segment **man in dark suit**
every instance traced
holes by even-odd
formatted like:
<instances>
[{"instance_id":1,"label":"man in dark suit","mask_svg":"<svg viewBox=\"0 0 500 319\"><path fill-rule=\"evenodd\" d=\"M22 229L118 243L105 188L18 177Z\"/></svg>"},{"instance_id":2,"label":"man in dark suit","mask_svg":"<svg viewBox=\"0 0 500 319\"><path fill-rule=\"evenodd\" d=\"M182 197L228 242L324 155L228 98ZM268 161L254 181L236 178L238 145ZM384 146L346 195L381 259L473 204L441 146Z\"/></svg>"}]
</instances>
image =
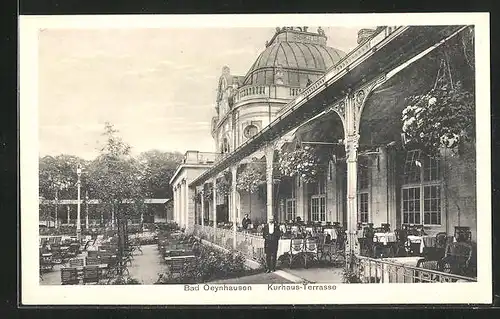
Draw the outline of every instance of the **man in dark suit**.
<instances>
[{"instance_id":1,"label":"man in dark suit","mask_svg":"<svg viewBox=\"0 0 500 319\"><path fill-rule=\"evenodd\" d=\"M270 217L268 222L263 229L263 236L265 240L264 246L266 257L266 272L269 273L276 270L276 265L277 253L279 238L281 237L281 233L279 227L279 225L275 223L274 217Z\"/></svg>"},{"instance_id":2,"label":"man in dark suit","mask_svg":"<svg viewBox=\"0 0 500 319\"><path fill-rule=\"evenodd\" d=\"M245 214L245 215L242 221L242 228L246 230L247 228L248 230L248 225L251 224L251 221L249 217L248 218L248 214Z\"/></svg>"}]
</instances>

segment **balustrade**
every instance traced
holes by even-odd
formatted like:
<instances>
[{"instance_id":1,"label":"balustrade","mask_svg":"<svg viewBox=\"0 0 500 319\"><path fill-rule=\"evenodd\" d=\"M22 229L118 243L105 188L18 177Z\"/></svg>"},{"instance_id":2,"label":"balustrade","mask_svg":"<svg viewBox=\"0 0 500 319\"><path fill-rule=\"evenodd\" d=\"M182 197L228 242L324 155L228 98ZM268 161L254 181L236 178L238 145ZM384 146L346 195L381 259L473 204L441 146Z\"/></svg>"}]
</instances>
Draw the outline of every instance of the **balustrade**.
<instances>
[{"instance_id":1,"label":"balustrade","mask_svg":"<svg viewBox=\"0 0 500 319\"><path fill-rule=\"evenodd\" d=\"M238 231L236 234L236 250L243 254L246 258L260 261L264 256L264 240L261 236L249 233L245 231ZM200 238L208 241L229 250L233 250L233 229L228 229L218 228L214 235L214 231L213 227L208 226L194 225L193 234Z\"/></svg>"},{"instance_id":2,"label":"balustrade","mask_svg":"<svg viewBox=\"0 0 500 319\"><path fill-rule=\"evenodd\" d=\"M476 279L437 271L433 270L416 267L385 260L377 259L361 256L355 256L354 270L357 277L364 283L427 283L450 282L475 282Z\"/></svg>"}]
</instances>

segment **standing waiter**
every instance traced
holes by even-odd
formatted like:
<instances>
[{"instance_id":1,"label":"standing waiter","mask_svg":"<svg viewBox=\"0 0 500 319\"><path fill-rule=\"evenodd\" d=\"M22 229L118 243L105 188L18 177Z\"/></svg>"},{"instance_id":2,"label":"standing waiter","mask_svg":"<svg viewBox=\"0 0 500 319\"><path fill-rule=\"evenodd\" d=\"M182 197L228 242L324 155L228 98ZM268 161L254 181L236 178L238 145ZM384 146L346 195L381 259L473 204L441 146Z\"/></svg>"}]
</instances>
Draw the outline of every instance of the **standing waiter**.
<instances>
[{"instance_id":1,"label":"standing waiter","mask_svg":"<svg viewBox=\"0 0 500 319\"><path fill-rule=\"evenodd\" d=\"M264 227L263 232L263 236L265 240L264 246L266 257L266 272L269 273L276 270L276 265L277 253L279 238L281 237L281 233L279 227L279 225L275 224L275 220L272 216Z\"/></svg>"}]
</instances>

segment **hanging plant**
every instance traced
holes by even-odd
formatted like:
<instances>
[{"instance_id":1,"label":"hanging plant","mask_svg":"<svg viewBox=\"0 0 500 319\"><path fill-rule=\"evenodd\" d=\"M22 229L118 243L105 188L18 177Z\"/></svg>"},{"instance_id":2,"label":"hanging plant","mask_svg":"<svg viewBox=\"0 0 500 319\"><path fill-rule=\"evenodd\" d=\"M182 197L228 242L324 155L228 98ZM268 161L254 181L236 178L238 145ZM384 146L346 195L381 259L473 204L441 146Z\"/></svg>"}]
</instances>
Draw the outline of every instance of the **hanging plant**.
<instances>
[{"instance_id":1,"label":"hanging plant","mask_svg":"<svg viewBox=\"0 0 500 319\"><path fill-rule=\"evenodd\" d=\"M237 189L241 191L246 191L251 193L255 193L258 189L260 185L266 184L266 177L265 172L264 165L258 165L261 163L249 163L242 172L238 175L237 182Z\"/></svg>"},{"instance_id":2,"label":"hanging plant","mask_svg":"<svg viewBox=\"0 0 500 319\"><path fill-rule=\"evenodd\" d=\"M450 148L455 154L466 145L475 142L475 128L474 123L475 115L474 94L465 89L460 81L453 82L451 71L447 60L443 58L434 87L429 91L423 94L407 97L408 106L402 111L402 131L405 136L405 142L409 148L420 149L431 156L438 155L440 148Z\"/></svg>"},{"instance_id":3,"label":"hanging plant","mask_svg":"<svg viewBox=\"0 0 500 319\"><path fill-rule=\"evenodd\" d=\"M279 162L279 170L283 176L291 177L295 176L299 176L303 182L308 183L316 181L319 173L321 162L315 148L308 146L289 152L283 152L280 157Z\"/></svg>"},{"instance_id":4,"label":"hanging plant","mask_svg":"<svg viewBox=\"0 0 500 319\"><path fill-rule=\"evenodd\" d=\"M406 143L431 155L436 155L440 148L448 148L452 149L456 152L459 146L474 140L474 99L471 93L462 90L458 82L454 88L446 88L434 89L425 94L413 97L409 100L410 104L403 110L402 117L403 126L402 130L406 138Z\"/></svg>"},{"instance_id":5,"label":"hanging plant","mask_svg":"<svg viewBox=\"0 0 500 319\"><path fill-rule=\"evenodd\" d=\"M213 198L213 184L206 184L204 191L204 197L205 201L211 201Z\"/></svg>"}]
</instances>

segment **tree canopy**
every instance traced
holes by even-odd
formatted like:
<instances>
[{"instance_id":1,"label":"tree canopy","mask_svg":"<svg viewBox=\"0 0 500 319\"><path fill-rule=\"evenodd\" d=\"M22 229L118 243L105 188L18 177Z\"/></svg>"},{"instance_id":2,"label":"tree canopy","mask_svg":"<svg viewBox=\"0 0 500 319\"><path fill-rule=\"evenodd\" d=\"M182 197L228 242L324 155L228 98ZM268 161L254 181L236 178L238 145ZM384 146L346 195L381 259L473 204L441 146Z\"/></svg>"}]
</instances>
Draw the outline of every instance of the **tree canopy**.
<instances>
[{"instance_id":1,"label":"tree canopy","mask_svg":"<svg viewBox=\"0 0 500 319\"><path fill-rule=\"evenodd\" d=\"M132 199L139 207L145 198L172 198L172 191L169 182L179 164L183 158L183 154L176 152L164 152L157 150L144 152L134 157L131 153L131 147L120 137L119 133L112 124L106 122L102 136L102 142L99 155L93 160L85 160L76 156L64 154L56 156L45 156L39 159L39 193L41 198L50 200L55 198L57 188L58 199L77 199L77 176L76 169L79 163L82 167L81 179L83 192L88 192L89 199L98 199L106 203L117 203Z\"/></svg>"}]
</instances>

